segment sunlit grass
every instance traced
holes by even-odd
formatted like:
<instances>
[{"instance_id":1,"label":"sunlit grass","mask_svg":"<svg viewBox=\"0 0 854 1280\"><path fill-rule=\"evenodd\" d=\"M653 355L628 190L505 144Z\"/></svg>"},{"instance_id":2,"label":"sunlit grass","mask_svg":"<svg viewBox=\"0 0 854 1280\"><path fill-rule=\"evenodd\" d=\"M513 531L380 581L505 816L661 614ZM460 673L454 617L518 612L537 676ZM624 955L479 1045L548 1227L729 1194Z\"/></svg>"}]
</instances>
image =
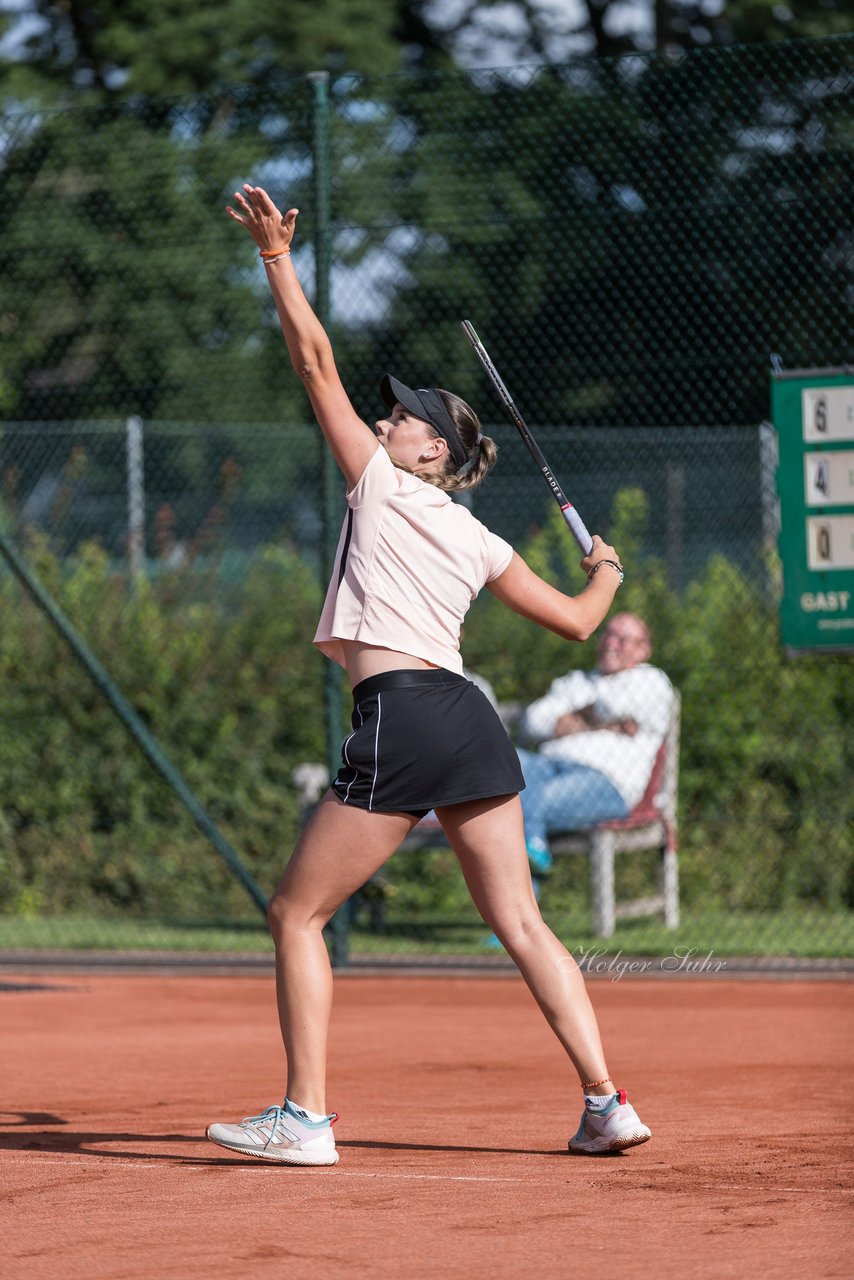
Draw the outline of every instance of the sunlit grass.
<instances>
[{"instance_id":1,"label":"sunlit grass","mask_svg":"<svg viewBox=\"0 0 854 1280\"><path fill-rule=\"evenodd\" d=\"M854 956L854 914L794 908L773 912L695 911L684 913L681 925L671 932L656 918L621 922L612 938L601 940L592 935L587 912L552 913L544 903L545 918L573 956L602 952L596 963L612 963L617 952L668 961L667 967L678 968L680 956L697 965L712 951L714 957L741 956L775 956L828 958ZM233 922L148 921L71 915L33 918L0 917L0 953L63 951L161 952L272 955L272 945L262 917ZM472 910L462 913L418 913L397 917L388 909L378 932L368 928L363 914L358 917L349 941L352 957L502 956L502 949L489 945L489 932Z\"/></svg>"}]
</instances>

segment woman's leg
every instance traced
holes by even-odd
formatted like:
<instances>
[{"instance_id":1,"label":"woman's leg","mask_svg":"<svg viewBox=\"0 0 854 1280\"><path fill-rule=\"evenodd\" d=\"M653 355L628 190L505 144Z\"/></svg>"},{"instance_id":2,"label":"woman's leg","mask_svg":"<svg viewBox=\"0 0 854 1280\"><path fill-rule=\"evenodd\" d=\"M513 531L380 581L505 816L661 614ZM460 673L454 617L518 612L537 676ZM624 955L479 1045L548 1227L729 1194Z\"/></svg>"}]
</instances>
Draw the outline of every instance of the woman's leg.
<instances>
[{"instance_id":1,"label":"woman's leg","mask_svg":"<svg viewBox=\"0 0 854 1280\"><path fill-rule=\"evenodd\" d=\"M269 908L269 922L276 948L277 1002L288 1067L287 1096L307 1110L326 1114L325 1089L328 1027L332 1000L332 973L322 929L340 905L374 874L397 849L416 821L410 815L371 812L343 804L331 791L323 798L300 838Z\"/></svg>"},{"instance_id":2,"label":"woman's leg","mask_svg":"<svg viewBox=\"0 0 854 1280\"><path fill-rule=\"evenodd\" d=\"M475 905L513 958L546 1018L574 1064L582 1084L609 1079L596 1019L579 967L541 917L534 893L526 854L522 810L518 795L466 803L437 809L438 817L458 858ZM589 1092L607 1094L614 1091L604 1084Z\"/></svg>"}]
</instances>

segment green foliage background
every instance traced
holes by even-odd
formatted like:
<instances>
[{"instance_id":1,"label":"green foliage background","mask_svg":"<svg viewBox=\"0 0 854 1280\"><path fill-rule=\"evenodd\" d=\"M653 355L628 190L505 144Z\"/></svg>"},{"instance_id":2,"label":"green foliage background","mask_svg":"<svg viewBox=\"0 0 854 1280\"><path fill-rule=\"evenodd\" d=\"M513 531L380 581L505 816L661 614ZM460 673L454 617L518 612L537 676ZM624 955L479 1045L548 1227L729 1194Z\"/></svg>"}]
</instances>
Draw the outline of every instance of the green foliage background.
<instances>
[{"instance_id":1,"label":"green foliage background","mask_svg":"<svg viewBox=\"0 0 854 1280\"><path fill-rule=\"evenodd\" d=\"M648 507L643 491L629 488L618 495L610 537L631 569L618 605L648 618L656 640L655 658L683 695L680 812L682 896L685 908L778 909L800 902L830 908L854 905L854 797L852 793L854 694L847 661L828 656L791 662L780 656L773 607L732 563L717 555L681 594L669 588L662 564L640 553ZM240 852L264 889L272 891L296 838L300 821L291 771L302 760L324 760L322 662L310 643L321 601L316 575L287 547L269 546L253 560L241 582L224 589L217 570L200 560L180 571L161 570L133 594L97 545L89 544L64 567L38 537L27 549L33 565ZM43 619L7 576L0 578L0 722L0 910L22 914L79 911L167 918L243 917L253 909ZM595 660L595 645L571 646L509 612L485 591L470 613L465 642L466 664L490 678L501 700L527 700L540 694L555 674ZM577 589L577 555L558 512L521 550L535 570L567 589ZM430 908L447 910L448 883L430 889Z\"/></svg>"},{"instance_id":2,"label":"green foliage background","mask_svg":"<svg viewBox=\"0 0 854 1280\"><path fill-rule=\"evenodd\" d=\"M299 760L323 759L322 660L310 646L320 602L316 578L288 549L269 547L254 560L239 591L239 604L196 564L190 572L163 573L129 597L126 583L95 544L86 545L71 566L62 569L43 542L28 547L31 563L259 880L270 892L281 873L298 829L299 813L290 773ZM4 619L0 648L0 798L0 901L2 909L27 913L75 909L203 918L212 915L245 916L251 905L164 784L145 761L92 684L41 615L6 574L0 581L0 610Z\"/></svg>"}]
</instances>

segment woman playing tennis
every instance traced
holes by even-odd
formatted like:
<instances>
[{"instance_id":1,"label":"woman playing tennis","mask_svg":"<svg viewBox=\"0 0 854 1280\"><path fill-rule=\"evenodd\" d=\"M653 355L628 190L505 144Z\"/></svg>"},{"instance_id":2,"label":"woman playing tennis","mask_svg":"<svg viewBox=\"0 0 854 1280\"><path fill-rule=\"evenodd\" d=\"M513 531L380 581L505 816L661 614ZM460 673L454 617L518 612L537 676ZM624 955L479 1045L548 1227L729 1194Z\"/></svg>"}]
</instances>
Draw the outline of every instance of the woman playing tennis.
<instances>
[{"instance_id":1,"label":"woman playing tennis","mask_svg":"<svg viewBox=\"0 0 854 1280\"><path fill-rule=\"evenodd\" d=\"M227 213L248 230L260 249L292 364L306 388L320 428L346 481L348 512L314 644L346 668L353 690L353 731L343 744L341 769L300 837L268 912L276 950L277 1000L288 1071L284 1102L236 1124L212 1124L207 1136L225 1148L261 1158L300 1165L331 1165L339 1161L325 1097L327 1042L332 996L332 973L322 930L337 909L387 861L420 818L433 808L459 861L474 904L510 954L578 1074L584 1096L583 1120L568 1149L592 1155L645 1143L652 1135L609 1076L596 1021L579 967L543 921L532 889L519 795L524 783L516 754L500 721L484 695L463 676L458 635L469 604L485 584L510 609L570 640L585 641L606 616L623 576L616 551L597 537L582 564L589 581L578 597L567 597L533 573L516 553L448 495L483 482L497 454L471 407L445 390L410 388L386 375L379 388L387 410L373 430L356 415L337 372L329 340L302 292L289 254L298 210L282 215L264 190L246 183Z\"/></svg>"}]
</instances>

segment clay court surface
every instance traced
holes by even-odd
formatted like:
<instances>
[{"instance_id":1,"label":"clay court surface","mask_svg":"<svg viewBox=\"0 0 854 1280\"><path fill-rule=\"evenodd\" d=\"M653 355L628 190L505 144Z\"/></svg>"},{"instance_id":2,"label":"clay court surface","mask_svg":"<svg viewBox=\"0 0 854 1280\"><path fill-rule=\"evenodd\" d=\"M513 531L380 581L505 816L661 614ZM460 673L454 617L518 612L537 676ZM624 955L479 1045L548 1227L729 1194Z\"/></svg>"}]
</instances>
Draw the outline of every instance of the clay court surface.
<instances>
[{"instance_id":1,"label":"clay court surface","mask_svg":"<svg viewBox=\"0 0 854 1280\"><path fill-rule=\"evenodd\" d=\"M340 977L335 990L329 1104L342 1115L336 1129L342 1161L333 1169L296 1169L236 1158L203 1140L208 1121L237 1119L281 1099L282 1075L271 977L25 976L15 972L2 985L3 1276L8 1278L71 1277L516 1277L848 1277L854 1270L850 1237L852 985L844 982L773 982L703 978L590 982L615 1074L653 1130L653 1142L617 1157L593 1159L569 1156L565 1146L579 1119L579 1095L560 1051L520 979L504 978Z\"/></svg>"}]
</instances>

